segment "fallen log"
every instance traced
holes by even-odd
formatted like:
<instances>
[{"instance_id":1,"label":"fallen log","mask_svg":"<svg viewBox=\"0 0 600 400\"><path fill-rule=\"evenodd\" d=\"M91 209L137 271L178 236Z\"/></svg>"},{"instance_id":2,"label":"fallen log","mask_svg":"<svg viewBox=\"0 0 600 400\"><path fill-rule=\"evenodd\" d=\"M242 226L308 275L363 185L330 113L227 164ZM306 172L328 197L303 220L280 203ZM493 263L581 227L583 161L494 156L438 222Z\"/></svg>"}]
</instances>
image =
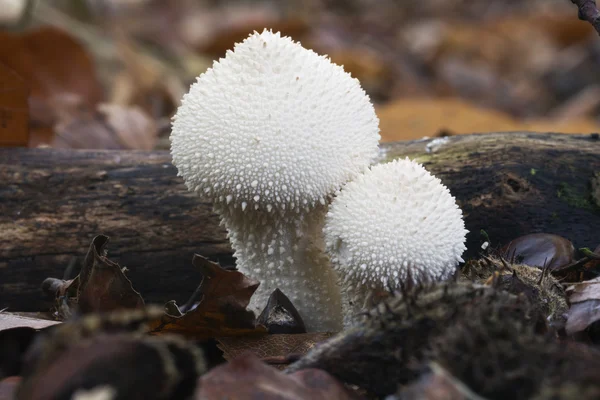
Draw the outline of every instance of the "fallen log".
<instances>
[{"instance_id":1,"label":"fallen log","mask_svg":"<svg viewBox=\"0 0 600 400\"><path fill-rule=\"evenodd\" d=\"M41 149L0 149L0 309L9 306L11 310L34 311L48 309L52 302L42 296L39 285L47 276L61 277L67 266L75 260L76 273L93 237L101 233L113 238L108 246L110 258L129 269L128 275L147 302L162 302L173 299L183 303L199 282L201 276L190 264L194 252L228 265L235 263L225 234L209 204L203 203L187 190L171 164L168 152L96 151ZM475 256L479 250L481 228L486 231L494 244L502 244L526 233L547 232L565 236L577 246L594 247L600 243L600 199L594 199L593 183L600 178L600 141L596 135L573 135L518 133L494 133L388 144L383 145L379 162L408 156L421 162L450 188L463 210L469 231L466 257Z\"/></svg>"}]
</instances>

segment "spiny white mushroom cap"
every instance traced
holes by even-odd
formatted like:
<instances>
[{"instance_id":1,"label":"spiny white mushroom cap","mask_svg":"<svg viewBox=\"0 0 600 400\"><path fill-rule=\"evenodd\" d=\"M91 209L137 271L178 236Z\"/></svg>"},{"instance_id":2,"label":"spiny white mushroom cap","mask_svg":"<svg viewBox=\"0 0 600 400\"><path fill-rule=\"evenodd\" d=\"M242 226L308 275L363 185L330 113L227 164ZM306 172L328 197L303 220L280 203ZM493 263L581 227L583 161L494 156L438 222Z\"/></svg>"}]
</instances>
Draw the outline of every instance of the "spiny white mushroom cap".
<instances>
[{"instance_id":1,"label":"spiny white mushroom cap","mask_svg":"<svg viewBox=\"0 0 600 400\"><path fill-rule=\"evenodd\" d=\"M289 38L266 30L251 35L199 77L184 97L174 119L171 137L171 151L174 163L189 189L199 192L205 199L231 204L236 207L271 210L303 210L319 202L323 204L329 195L368 166L376 156L379 138L378 118L370 101L357 80L327 58L304 48Z\"/></svg>"},{"instance_id":2,"label":"spiny white mushroom cap","mask_svg":"<svg viewBox=\"0 0 600 400\"><path fill-rule=\"evenodd\" d=\"M442 279L451 275L462 258L466 233L461 211L447 188L421 165L407 158L375 166L344 187L332 203L327 216L324 230L327 250L335 267L346 282L378 288L385 287L389 284L396 286L399 281L409 278L417 281L421 279Z\"/></svg>"}]
</instances>

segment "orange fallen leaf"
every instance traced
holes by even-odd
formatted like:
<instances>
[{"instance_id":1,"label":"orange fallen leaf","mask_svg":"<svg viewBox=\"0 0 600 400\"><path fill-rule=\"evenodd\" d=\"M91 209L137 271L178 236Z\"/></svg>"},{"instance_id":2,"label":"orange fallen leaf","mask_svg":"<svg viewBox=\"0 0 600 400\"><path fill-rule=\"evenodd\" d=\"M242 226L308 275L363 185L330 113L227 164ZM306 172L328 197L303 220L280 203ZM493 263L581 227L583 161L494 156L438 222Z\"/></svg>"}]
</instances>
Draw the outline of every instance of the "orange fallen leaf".
<instances>
[{"instance_id":1,"label":"orange fallen leaf","mask_svg":"<svg viewBox=\"0 0 600 400\"><path fill-rule=\"evenodd\" d=\"M167 311L165 316L150 323L150 333L176 333L202 340L224 336L234 336L258 334L266 334L268 330L263 326L257 324L253 312L246 309L252 295L258 287L259 282L244 275L238 271L229 271L222 268L217 264L199 255L195 255L191 263L201 271L203 278L199 288L202 298L197 306L184 314L180 313L174 302L169 302L166 307Z\"/></svg>"},{"instance_id":2,"label":"orange fallen leaf","mask_svg":"<svg viewBox=\"0 0 600 400\"><path fill-rule=\"evenodd\" d=\"M56 98L66 95L77 97L82 103L92 107L103 98L103 90L96 76L93 60L82 46L66 32L54 27L45 27L21 34L16 34L5 32L0 32L0 62L16 72L27 84L30 90L30 117L36 129L32 129L32 144L48 143L53 136L51 126L55 118L54 103Z\"/></svg>"},{"instance_id":3,"label":"orange fallen leaf","mask_svg":"<svg viewBox=\"0 0 600 400\"><path fill-rule=\"evenodd\" d=\"M47 99L58 93L69 93L76 94L90 104L95 104L102 99L103 93L100 84L96 78L95 68L92 60L87 52L70 34L55 27L45 27L22 34L14 34L6 32L0 32L0 61L18 73L30 86L32 96Z\"/></svg>"},{"instance_id":4,"label":"orange fallen leaf","mask_svg":"<svg viewBox=\"0 0 600 400\"><path fill-rule=\"evenodd\" d=\"M476 106L464 100L453 98L440 98L438 99L399 99L377 108L377 112L380 122L382 141L387 142L391 141L419 139L425 136L432 137L437 136L475 133L509 131L527 131L573 133L588 133L600 131L600 125L590 120L580 119L573 121L566 120L556 121L549 120L519 121L504 113Z\"/></svg>"},{"instance_id":5,"label":"orange fallen leaf","mask_svg":"<svg viewBox=\"0 0 600 400\"><path fill-rule=\"evenodd\" d=\"M362 48L354 49L341 49L328 53L332 62L339 65L343 65L345 71L349 73L360 81L362 87L368 92L380 91L388 84L392 78L392 71L388 63L378 54L370 49Z\"/></svg>"},{"instance_id":6,"label":"orange fallen leaf","mask_svg":"<svg viewBox=\"0 0 600 400\"><path fill-rule=\"evenodd\" d=\"M0 61L0 146L26 146L29 139L29 127L28 100L29 90L24 80L15 72Z\"/></svg>"}]
</instances>

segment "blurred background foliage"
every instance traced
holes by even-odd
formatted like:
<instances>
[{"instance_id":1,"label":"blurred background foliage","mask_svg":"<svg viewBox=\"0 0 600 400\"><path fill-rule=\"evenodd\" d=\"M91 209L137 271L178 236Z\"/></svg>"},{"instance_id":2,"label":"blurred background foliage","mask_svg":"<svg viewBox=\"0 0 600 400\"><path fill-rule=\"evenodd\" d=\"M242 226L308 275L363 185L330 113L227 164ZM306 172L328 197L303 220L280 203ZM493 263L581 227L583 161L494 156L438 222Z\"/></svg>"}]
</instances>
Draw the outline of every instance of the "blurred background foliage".
<instances>
[{"instance_id":1,"label":"blurred background foliage","mask_svg":"<svg viewBox=\"0 0 600 400\"><path fill-rule=\"evenodd\" d=\"M590 25L577 19L577 8L567 0L419 0L293 0L289 1L149 0L0 0L0 145L67 148L126 149L169 149L170 119L191 82L217 59L253 31L269 28L285 34L338 63L359 80L376 105L384 141L402 140L479 132L528 130L546 132L583 133L600 132L600 39Z\"/></svg>"}]
</instances>

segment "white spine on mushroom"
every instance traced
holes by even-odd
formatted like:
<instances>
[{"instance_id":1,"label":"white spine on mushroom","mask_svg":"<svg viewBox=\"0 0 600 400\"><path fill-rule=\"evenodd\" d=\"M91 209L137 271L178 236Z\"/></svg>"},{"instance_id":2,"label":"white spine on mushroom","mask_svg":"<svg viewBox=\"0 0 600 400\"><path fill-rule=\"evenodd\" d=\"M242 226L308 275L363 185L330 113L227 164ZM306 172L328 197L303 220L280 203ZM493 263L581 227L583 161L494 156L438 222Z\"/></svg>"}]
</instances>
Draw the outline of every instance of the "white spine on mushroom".
<instances>
[{"instance_id":1,"label":"white spine on mushroom","mask_svg":"<svg viewBox=\"0 0 600 400\"><path fill-rule=\"evenodd\" d=\"M371 306L379 294L391 288L398 288L400 281L409 284L425 280L437 280L446 279L454 273L464 251L466 232L461 211L447 188L421 165L407 158L375 166L345 186L333 201L326 218L324 230L327 250L334 266L339 273L342 292L344 326L351 326L357 313Z\"/></svg>"},{"instance_id":2,"label":"white spine on mushroom","mask_svg":"<svg viewBox=\"0 0 600 400\"><path fill-rule=\"evenodd\" d=\"M346 182L365 170L376 156L379 137L378 120L369 99L356 80L326 58L306 49L289 38L265 30L262 34L255 33L234 48L197 79L183 99L174 119L171 140L173 162L188 187L213 203L228 231L239 269L262 282L251 300L250 308L258 312L265 306L268 296L277 287L290 297L310 330L336 330L341 326L341 307L335 272L329 265L323 252L322 226L329 197Z\"/></svg>"}]
</instances>

